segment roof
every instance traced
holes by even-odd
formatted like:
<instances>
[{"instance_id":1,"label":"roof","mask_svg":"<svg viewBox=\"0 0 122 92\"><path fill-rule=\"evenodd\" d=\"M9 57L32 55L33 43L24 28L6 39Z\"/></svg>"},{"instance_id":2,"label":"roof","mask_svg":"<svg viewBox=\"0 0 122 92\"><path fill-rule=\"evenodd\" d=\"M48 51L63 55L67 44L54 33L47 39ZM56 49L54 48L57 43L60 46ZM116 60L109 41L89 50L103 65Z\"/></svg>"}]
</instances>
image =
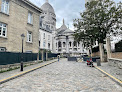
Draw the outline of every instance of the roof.
<instances>
[{"instance_id":1,"label":"roof","mask_svg":"<svg viewBox=\"0 0 122 92\"><path fill-rule=\"evenodd\" d=\"M28 5L32 7L37 10L37 11L41 13L43 11L41 9L28 0L20 0L22 1Z\"/></svg>"},{"instance_id":2,"label":"roof","mask_svg":"<svg viewBox=\"0 0 122 92\"><path fill-rule=\"evenodd\" d=\"M58 33L61 33L61 31L65 31L67 28L67 26L66 26L63 18L63 25L58 29L57 30Z\"/></svg>"},{"instance_id":3,"label":"roof","mask_svg":"<svg viewBox=\"0 0 122 92\"><path fill-rule=\"evenodd\" d=\"M69 29L68 27L67 31L66 29L64 33L74 33L74 31Z\"/></svg>"},{"instance_id":4,"label":"roof","mask_svg":"<svg viewBox=\"0 0 122 92\"><path fill-rule=\"evenodd\" d=\"M40 30L41 29L47 32L52 33L52 29L51 31L48 27L44 28L40 26Z\"/></svg>"},{"instance_id":5,"label":"roof","mask_svg":"<svg viewBox=\"0 0 122 92\"><path fill-rule=\"evenodd\" d=\"M45 2L41 7L42 10L48 12L55 14L55 12L52 6L47 2Z\"/></svg>"},{"instance_id":6,"label":"roof","mask_svg":"<svg viewBox=\"0 0 122 92\"><path fill-rule=\"evenodd\" d=\"M63 31L67 29L66 25L64 23L58 30L57 28L57 32L59 32L63 30Z\"/></svg>"},{"instance_id":7,"label":"roof","mask_svg":"<svg viewBox=\"0 0 122 92\"><path fill-rule=\"evenodd\" d=\"M45 21L51 21L52 19L52 17L48 14L50 13L47 13L44 18Z\"/></svg>"},{"instance_id":8,"label":"roof","mask_svg":"<svg viewBox=\"0 0 122 92\"><path fill-rule=\"evenodd\" d=\"M58 29L57 30L58 34L56 35L63 35L69 33L73 33L75 32L66 27L64 20L63 18L63 25Z\"/></svg>"}]
</instances>

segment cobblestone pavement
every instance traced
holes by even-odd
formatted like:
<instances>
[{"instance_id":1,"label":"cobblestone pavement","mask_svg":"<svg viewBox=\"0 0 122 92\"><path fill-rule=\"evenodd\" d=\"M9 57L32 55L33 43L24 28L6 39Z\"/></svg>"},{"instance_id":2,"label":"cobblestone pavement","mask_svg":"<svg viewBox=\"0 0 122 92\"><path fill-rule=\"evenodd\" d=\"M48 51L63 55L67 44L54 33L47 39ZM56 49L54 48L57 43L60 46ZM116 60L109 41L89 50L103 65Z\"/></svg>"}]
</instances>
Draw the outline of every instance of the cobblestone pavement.
<instances>
[{"instance_id":1,"label":"cobblestone pavement","mask_svg":"<svg viewBox=\"0 0 122 92\"><path fill-rule=\"evenodd\" d=\"M79 62L72 62L68 61L65 59L64 59L59 62L54 63L50 65L37 70L22 76L16 79L10 81L6 83L0 85L0 92L122 92L122 87L121 87L106 76L105 76L95 68L87 67L85 63Z\"/></svg>"},{"instance_id":2,"label":"cobblestone pavement","mask_svg":"<svg viewBox=\"0 0 122 92\"><path fill-rule=\"evenodd\" d=\"M20 69L15 69L17 70L7 71L9 72L0 73L0 80L5 79L12 76L16 75L21 73ZM55 60L45 61L41 63L29 66L25 67L24 67L23 71L27 71L31 69L35 68L48 63L53 61L57 61L57 59L53 59Z\"/></svg>"},{"instance_id":3,"label":"cobblestone pavement","mask_svg":"<svg viewBox=\"0 0 122 92\"><path fill-rule=\"evenodd\" d=\"M98 66L99 68L110 74L118 79L122 81L122 69L120 69L117 67L110 66L109 67L108 62L104 63L101 63L101 66ZM96 66L98 65L96 64L95 64Z\"/></svg>"}]
</instances>

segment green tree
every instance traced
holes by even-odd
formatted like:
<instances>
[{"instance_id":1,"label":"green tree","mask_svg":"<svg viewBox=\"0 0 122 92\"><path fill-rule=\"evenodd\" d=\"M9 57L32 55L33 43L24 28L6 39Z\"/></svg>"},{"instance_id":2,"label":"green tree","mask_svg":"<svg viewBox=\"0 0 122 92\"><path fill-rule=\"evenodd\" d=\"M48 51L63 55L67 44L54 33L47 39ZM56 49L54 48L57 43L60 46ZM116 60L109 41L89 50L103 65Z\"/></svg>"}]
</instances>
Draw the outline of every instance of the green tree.
<instances>
[{"instance_id":1,"label":"green tree","mask_svg":"<svg viewBox=\"0 0 122 92\"><path fill-rule=\"evenodd\" d=\"M117 29L121 30L122 28L121 29L122 15L122 11L121 7L122 3L121 2L117 4L114 2L110 0L93 0L90 2L86 3L85 8L86 6L86 10L84 12L80 13L81 17L81 19L75 19L74 22L74 26L76 29L76 33L74 35L76 40L79 41L83 41L84 44L87 44L85 43L89 44L89 40L92 46L95 41L99 41L97 42L102 45L108 34L110 35L114 35L118 33L118 30ZM86 46L89 47L88 45ZM99 47L101 47L100 45Z\"/></svg>"}]
</instances>

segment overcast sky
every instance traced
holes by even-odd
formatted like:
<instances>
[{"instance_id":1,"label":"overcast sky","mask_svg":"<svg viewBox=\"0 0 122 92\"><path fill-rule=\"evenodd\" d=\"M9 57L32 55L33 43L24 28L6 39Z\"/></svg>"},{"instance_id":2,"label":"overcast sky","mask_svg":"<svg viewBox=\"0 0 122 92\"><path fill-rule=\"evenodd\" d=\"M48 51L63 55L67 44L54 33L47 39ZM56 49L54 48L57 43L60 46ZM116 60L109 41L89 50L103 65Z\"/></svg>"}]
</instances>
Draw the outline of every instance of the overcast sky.
<instances>
[{"instance_id":1,"label":"overcast sky","mask_svg":"<svg viewBox=\"0 0 122 92\"><path fill-rule=\"evenodd\" d=\"M85 10L85 0L48 0L49 2L53 7L55 11L57 22L57 28L59 28L62 24L63 17L65 19L65 23L68 27L69 24L69 28L72 29L73 29L73 19L78 18L80 17L79 13ZM40 7L44 4L46 0L30 0L30 1L39 7ZM116 3L120 1L122 1L122 0L114 0Z\"/></svg>"}]
</instances>

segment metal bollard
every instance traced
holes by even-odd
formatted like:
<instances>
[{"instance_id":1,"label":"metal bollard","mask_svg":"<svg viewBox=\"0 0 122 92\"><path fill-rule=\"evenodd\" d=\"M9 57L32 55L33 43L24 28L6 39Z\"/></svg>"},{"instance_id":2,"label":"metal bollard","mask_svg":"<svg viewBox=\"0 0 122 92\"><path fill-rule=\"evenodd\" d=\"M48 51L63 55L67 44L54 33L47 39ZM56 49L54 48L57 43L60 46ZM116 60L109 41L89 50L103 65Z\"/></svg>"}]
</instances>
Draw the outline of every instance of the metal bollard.
<instances>
[{"instance_id":1,"label":"metal bollard","mask_svg":"<svg viewBox=\"0 0 122 92\"><path fill-rule=\"evenodd\" d=\"M20 71L23 71L23 61L21 61L21 64Z\"/></svg>"},{"instance_id":2,"label":"metal bollard","mask_svg":"<svg viewBox=\"0 0 122 92\"><path fill-rule=\"evenodd\" d=\"M97 59L97 66L101 66L101 64L100 59Z\"/></svg>"}]
</instances>

